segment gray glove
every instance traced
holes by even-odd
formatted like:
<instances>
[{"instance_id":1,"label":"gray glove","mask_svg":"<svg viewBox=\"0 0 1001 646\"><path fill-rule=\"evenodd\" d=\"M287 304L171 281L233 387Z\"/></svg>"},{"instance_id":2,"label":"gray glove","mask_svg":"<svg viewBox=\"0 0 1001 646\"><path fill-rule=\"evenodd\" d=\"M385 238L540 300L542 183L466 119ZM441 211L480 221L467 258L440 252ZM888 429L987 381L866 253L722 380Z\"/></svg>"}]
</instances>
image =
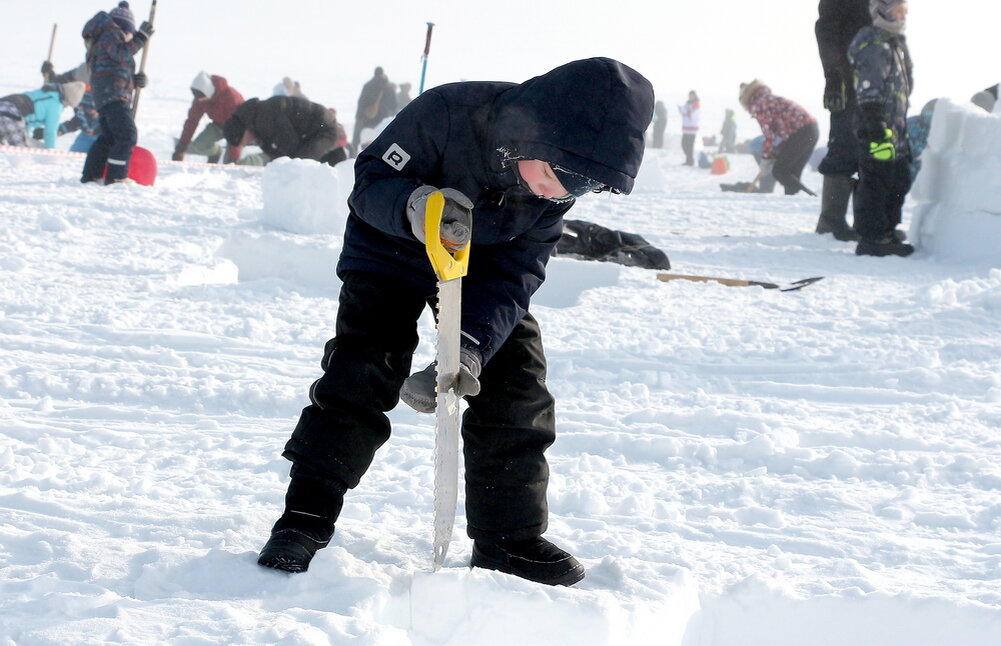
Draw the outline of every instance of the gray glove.
<instances>
[{"instance_id":1,"label":"gray glove","mask_svg":"<svg viewBox=\"0 0 1001 646\"><path fill-rule=\"evenodd\" d=\"M436 409L436 362L433 362L424 369L413 374L405 380L399 396L403 401L418 412L429 413L434 413ZM480 384L478 379L481 369L479 357L472 351L462 347L460 351L460 368L457 378L457 382L448 385L446 389L454 389L460 397L477 395L480 391Z\"/></svg>"},{"instance_id":2,"label":"gray glove","mask_svg":"<svg viewBox=\"0 0 1001 646\"><path fill-rule=\"evenodd\" d=\"M451 254L465 248L470 239L473 202L457 189L446 188L441 190L445 200L439 233L442 244ZM427 185L423 185L414 190L408 199L407 208L407 217L415 238L421 242L426 244L425 226L427 197L439 188Z\"/></svg>"}]
</instances>

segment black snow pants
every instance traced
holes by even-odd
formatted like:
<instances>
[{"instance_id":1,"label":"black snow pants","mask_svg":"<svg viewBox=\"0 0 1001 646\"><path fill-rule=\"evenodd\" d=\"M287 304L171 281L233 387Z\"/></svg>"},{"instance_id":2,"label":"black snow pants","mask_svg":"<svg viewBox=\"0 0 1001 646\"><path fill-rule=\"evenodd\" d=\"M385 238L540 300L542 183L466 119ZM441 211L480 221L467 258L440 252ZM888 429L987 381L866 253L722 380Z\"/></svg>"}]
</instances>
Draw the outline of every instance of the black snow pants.
<instances>
[{"instance_id":1,"label":"black snow pants","mask_svg":"<svg viewBox=\"0 0 1001 646\"><path fill-rule=\"evenodd\" d=\"M111 182L124 179L128 176L128 168L137 138L137 130L130 107L123 101L112 101L99 110L100 129L101 133L88 152L84 165L81 181L88 182L101 178L107 165L106 181Z\"/></svg>"},{"instance_id":2,"label":"black snow pants","mask_svg":"<svg viewBox=\"0 0 1001 646\"><path fill-rule=\"evenodd\" d=\"M819 130L816 122L805 125L793 133L780 146L772 172L776 181L783 185L786 195L792 195L798 193L802 187L800 180L801 175L815 147L819 137Z\"/></svg>"},{"instance_id":3,"label":"black snow pants","mask_svg":"<svg viewBox=\"0 0 1001 646\"><path fill-rule=\"evenodd\" d=\"M823 175L852 177L859 171L859 144L855 129L855 115L857 108L854 94L850 93L845 110L830 112L830 127L828 141L828 151L818 168L819 172Z\"/></svg>"},{"instance_id":4,"label":"black snow pants","mask_svg":"<svg viewBox=\"0 0 1001 646\"><path fill-rule=\"evenodd\" d=\"M866 154L860 155L859 170L860 177L853 196L854 228L862 239L868 241L877 241L892 233L901 222L902 208L911 185L910 163L909 154L904 153L892 161L876 161Z\"/></svg>"},{"instance_id":5,"label":"black snow pants","mask_svg":"<svg viewBox=\"0 0 1001 646\"><path fill-rule=\"evenodd\" d=\"M422 293L398 279L362 272L346 273L340 295L335 337L327 342L321 366L325 374L310 387L311 405L304 408L283 455L297 464L304 464L354 488L371 464L377 450L390 436L390 422L385 413L397 406L401 386L411 370L412 355L418 343L417 319L434 295ZM548 509L546 498L549 472L544 453L555 439L555 403L545 384L546 365L538 323L528 313L481 371L481 393L468 399L462 431L465 466L467 533L472 539L529 538L541 535L547 529Z\"/></svg>"},{"instance_id":6,"label":"black snow pants","mask_svg":"<svg viewBox=\"0 0 1001 646\"><path fill-rule=\"evenodd\" d=\"M695 164L694 157L694 147L696 134L692 133L685 133L682 135L681 146L686 158L685 165L692 166Z\"/></svg>"}]
</instances>

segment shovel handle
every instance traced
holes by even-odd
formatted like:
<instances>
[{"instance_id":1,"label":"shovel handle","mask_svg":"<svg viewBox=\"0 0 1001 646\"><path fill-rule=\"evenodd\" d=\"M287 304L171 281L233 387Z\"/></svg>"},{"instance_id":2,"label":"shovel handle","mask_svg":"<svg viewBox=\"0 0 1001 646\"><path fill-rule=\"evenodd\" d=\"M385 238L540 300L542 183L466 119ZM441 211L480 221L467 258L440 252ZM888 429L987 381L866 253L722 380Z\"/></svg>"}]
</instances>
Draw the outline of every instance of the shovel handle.
<instances>
[{"instance_id":1,"label":"shovel handle","mask_svg":"<svg viewBox=\"0 0 1001 646\"><path fill-rule=\"evenodd\" d=\"M454 254L450 254L441 243L440 228L445 203L445 199L441 191L434 191L427 199L425 213L425 223L426 251L436 275L440 281L446 281L465 276L468 270L468 262L471 243L467 243L465 247Z\"/></svg>"}]
</instances>

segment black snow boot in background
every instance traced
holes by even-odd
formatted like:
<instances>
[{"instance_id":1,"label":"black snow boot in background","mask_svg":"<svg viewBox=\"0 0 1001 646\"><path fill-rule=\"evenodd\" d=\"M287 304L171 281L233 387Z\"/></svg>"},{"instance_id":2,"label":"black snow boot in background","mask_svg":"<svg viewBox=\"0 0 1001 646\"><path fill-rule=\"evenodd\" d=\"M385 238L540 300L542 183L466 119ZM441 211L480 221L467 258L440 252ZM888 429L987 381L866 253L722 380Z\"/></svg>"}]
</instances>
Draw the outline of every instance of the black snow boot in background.
<instances>
[{"instance_id":1,"label":"black snow boot in background","mask_svg":"<svg viewBox=\"0 0 1001 646\"><path fill-rule=\"evenodd\" d=\"M850 199L854 190L855 180L851 177L840 175L825 175L823 181L821 204L821 212L816 227L816 234L832 233L837 240L846 241L855 241L859 239L858 234L847 224L846 216Z\"/></svg>"},{"instance_id":2,"label":"black snow boot in background","mask_svg":"<svg viewBox=\"0 0 1001 646\"><path fill-rule=\"evenodd\" d=\"M291 471L291 479L285 501L285 511L272 528L270 537L260 554L258 564L262 566L293 573L305 572L316 552L328 544L334 532L334 525L343 505L343 497L348 487L335 479L328 478L304 466L294 464Z\"/></svg>"},{"instance_id":3,"label":"black snow boot in background","mask_svg":"<svg viewBox=\"0 0 1001 646\"><path fill-rule=\"evenodd\" d=\"M582 580L585 574L582 564L573 556L540 536L526 540L489 542L480 540L474 541L472 553L471 566L499 571L542 584L570 586Z\"/></svg>"},{"instance_id":4,"label":"black snow boot in background","mask_svg":"<svg viewBox=\"0 0 1001 646\"><path fill-rule=\"evenodd\" d=\"M886 235L878 239L863 239L858 242L855 253L857 255L862 255L882 257L892 255L906 257L912 254L915 250L913 246L902 242L895 232Z\"/></svg>"}]
</instances>

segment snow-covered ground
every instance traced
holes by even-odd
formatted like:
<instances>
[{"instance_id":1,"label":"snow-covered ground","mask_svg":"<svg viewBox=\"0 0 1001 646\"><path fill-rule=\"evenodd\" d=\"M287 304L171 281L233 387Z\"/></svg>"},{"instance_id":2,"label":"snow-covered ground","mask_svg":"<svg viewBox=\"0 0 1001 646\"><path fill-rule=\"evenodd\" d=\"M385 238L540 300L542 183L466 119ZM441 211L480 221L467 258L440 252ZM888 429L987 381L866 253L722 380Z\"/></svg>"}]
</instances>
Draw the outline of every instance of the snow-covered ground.
<instances>
[{"instance_id":1,"label":"snow-covered ground","mask_svg":"<svg viewBox=\"0 0 1001 646\"><path fill-rule=\"evenodd\" d=\"M305 162L254 169L163 163L156 187L79 185L80 157L0 152L0 646L85 644L322 644L443 646L649 644L668 646L939 646L996 646L1001 633L1001 267L917 253L909 258L856 258L851 245L812 233L819 206L816 197L722 193L717 184L753 178L753 160L733 154L728 176L680 166L680 150L649 151L633 196L587 196L571 215L642 235L668 253L676 271L780 282L821 275L825 279L797 293L656 280L655 272L558 258L533 310L544 328L560 436L551 450L551 537L583 560L589 575L573 589L553 589L468 567L462 504L445 570L430 574L433 418L401 406L392 412L394 435L359 488L350 493L334 539L304 575L287 575L257 567L255 558L281 508L289 464L278 455L303 405L336 314L338 227L315 233L318 186L343 201L351 182L348 164L324 175ZM165 160L183 104L149 99L140 142ZM431 358L432 322L425 315L416 366ZM820 176L807 172L804 183L819 190ZM295 176L303 177L300 193L286 190Z\"/></svg>"}]
</instances>

